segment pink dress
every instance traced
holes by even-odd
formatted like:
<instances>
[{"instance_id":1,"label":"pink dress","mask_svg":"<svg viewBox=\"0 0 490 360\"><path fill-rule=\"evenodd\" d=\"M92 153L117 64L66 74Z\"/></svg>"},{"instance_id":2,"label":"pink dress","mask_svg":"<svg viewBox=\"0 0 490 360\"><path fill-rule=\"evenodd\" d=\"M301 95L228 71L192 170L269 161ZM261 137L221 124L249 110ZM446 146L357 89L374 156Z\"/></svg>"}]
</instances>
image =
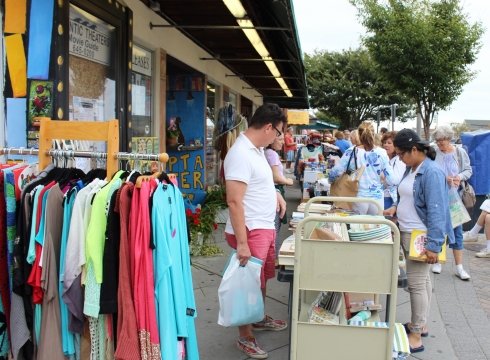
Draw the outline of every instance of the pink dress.
<instances>
[{"instance_id":1,"label":"pink dress","mask_svg":"<svg viewBox=\"0 0 490 360\"><path fill-rule=\"evenodd\" d=\"M151 237L150 210L150 197L156 186L155 181L147 181L142 183L141 188L134 191L133 195L130 218L131 233L134 234L134 248L132 252L134 259L134 276L133 289L141 355L142 359L161 359L158 329L156 315L152 250L150 246Z\"/></svg>"}]
</instances>

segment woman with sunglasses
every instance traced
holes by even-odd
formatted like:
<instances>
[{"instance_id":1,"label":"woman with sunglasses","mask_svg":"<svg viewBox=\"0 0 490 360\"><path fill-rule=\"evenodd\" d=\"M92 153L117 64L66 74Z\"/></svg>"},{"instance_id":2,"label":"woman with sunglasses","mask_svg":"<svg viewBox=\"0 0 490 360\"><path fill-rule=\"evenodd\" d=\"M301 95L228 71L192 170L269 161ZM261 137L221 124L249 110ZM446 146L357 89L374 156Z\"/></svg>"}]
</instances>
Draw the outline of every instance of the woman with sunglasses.
<instances>
[{"instance_id":1,"label":"woman with sunglasses","mask_svg":"<svg viewBox=\"0 0 490 360\"><path fill-rule=\"evenodd\" d=\"M448 187L444 173L435 162L435 151L426 141L422 141L415 131L408 129L404 129L396 134L394 141L395 150L400 159L408 166L398 187L398 197L397 204L384 211L385 215L394 216L396 212L401 236L401 243L406 256L407 279L411 305L411 321L405 325L408 335L411 353L424 351L422 337L427 337L427 320L429 312L432 289L429 273L430 265L438 262L438 255L444 245L445 238L448 237L450 243L454 243L454 234L450 218L448 198ZM409 246L412 232L416 230L427 231L427 243L425 247L426 262L408 259Z\"/></svg>"}]
</instances>

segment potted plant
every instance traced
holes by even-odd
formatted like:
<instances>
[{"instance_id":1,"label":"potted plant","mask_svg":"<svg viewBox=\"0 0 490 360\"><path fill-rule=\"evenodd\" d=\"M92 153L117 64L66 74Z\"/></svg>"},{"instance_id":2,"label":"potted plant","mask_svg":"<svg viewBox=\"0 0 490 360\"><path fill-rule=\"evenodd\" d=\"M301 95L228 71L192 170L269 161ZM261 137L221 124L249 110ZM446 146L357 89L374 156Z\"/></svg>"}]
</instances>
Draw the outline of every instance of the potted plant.
<instances>
[{"instance_id":1,"label":"potted plant","mask_svg":"<svg viewBox=\"0 0 490 360\"><path fill-rule=\"evenodd\" d=\"M198 205L195 210L187 209L186 212L187 221L191 237L191 251L193 255L208 255L206 256L221 254L221 250L214 242L210 241L213 237L214 230L217 230L218 226L216 219L218 211L226 207L224 187L217 185L209 187L202 205Z\"/></svg>"},{"instance_id":2,"label":"potted plant","mask_svg":"<svg viewBox=\"0 0 490 360\"><path fill-rule=\"evenodd\" d=\"M166 140L168 146L177 146L178 142L179 134L180 133L176 119L176 118L172 117L169 122L169 126L167 127Z\"/></svg>"}]
</instances>

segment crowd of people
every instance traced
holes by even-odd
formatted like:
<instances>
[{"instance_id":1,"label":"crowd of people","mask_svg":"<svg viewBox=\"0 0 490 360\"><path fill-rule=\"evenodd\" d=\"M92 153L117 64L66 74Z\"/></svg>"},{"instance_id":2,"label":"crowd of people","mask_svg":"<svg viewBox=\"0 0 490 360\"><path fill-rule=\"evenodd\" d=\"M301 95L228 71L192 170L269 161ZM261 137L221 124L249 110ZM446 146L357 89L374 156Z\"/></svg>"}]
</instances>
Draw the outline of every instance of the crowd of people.
<instances>
[{"instance_id":1,"label":"crowd of people","mask_svg":"<svg viewBox=\"0 0 490 360\"><path fill-rule=\"evenodd\" d=\"M470 276L463 267L463 240L473 238L484 228L488 240L486 248L475 255L479 257L490 257L490 200L472 229L464 234L461 225L452 227L448 193L461 191L461 182L469 179L472 175L469 157L463 147L453 145L454 132L448 126L440 126L433 133L434 144L424 140L413 130L405 129L397 132L384 129L376 134L372 123L367 121L360 123L359 129L309 134L304 145L299 148L291 128L286 128L286 119L281 109L275 104L264 104L256 110L249 123L249 128L238 138L225 159L224 168L230 217L225 229L227 242L237 250L237 257L244 266L252 255L263 261L261 280L263 294L265 298L267 280L274 277L277 255L280 245L278 232L285 215L284 186L293 186L293 180L284 173L300 172L306 162L323 162L326 156L336 156L337 160L329 172L329 179L332 183L344 173L364 167L359 180L358 197L374 199L387 217L397 222L400 230L402 247L406 257L406 272L411 305L411 319L405 325L412 353L424 351L422 338L428 335L427 320L429 312L432 289L429 271L438 274L443 270L437 258L445 245L452 249L456 266L456 276L468 282ZM266 316L260 323L240 326L237 347L252 358L259 359L267 358L267 354L258 344L252 332L263 330L283 330L287 328L287 322ZM412 260L407 257L412 232L416 230L426 232L425 262ZM364 202L354 204L353 210L359 214L379 214L378 206ZM285 169L278 152L284 152Z\"/></svg>"}]
</instances>

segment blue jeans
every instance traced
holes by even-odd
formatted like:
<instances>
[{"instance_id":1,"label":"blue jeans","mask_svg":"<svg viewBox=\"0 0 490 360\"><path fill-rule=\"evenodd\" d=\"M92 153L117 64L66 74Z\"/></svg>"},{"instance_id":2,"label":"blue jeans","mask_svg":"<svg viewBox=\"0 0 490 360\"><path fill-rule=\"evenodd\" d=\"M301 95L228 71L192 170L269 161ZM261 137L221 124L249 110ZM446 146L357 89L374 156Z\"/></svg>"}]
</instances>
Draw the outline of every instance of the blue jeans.
<instances>
[{"instance_id":1,"label":"blue jeans","mask_svg":"<svg viewBox=\"0 0 490 360\"><path fill-rule=\"evenodd\" d=\"M464 226L460 225L453 229L454 232L455 242L454 244L449 244L449 247L454 250L462 250L463 248L463 227Z\"/></svg>"},{"instance_id":2,"label":"blue jeans","mask_svg":"<svg viewBox=\"0 0 490 360\"><path fill-rule=\"evenodd\" d=\"M392 198L390 197L384 197L384 208L385 210L393 206L394 202Z\"/></svg>"}]
</instances>

